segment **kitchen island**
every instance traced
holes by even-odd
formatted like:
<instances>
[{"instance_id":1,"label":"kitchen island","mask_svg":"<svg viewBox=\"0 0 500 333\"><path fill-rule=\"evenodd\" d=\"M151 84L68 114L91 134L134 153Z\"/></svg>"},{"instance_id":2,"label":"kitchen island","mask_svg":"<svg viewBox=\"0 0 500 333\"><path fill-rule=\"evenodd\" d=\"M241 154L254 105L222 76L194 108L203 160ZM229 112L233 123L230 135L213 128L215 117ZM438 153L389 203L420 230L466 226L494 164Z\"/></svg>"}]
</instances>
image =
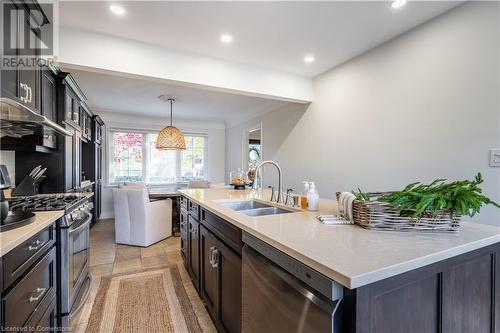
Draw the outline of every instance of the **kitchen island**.
<instances>
[{"instance_id":1,"label":"kitchen island","mask_svg":"<svg viewBox=\"0 0 500 333\"><path fill-rule=\"evenodd\" d=\"M458 331L494 331L499 328L500 315L495 305L500 284L497 273L500 232L500 228L464 221L458 233L424 233L380 231L366 230L356 225L325 225L316 220L317 214L332 214L336 212L336 201L320 200L320 212L310 212L296 209L290 213L262 216L248 216L224 205L231 201L252 200L265 203L271 197L268 191L242 191L223 189L189 189L181 191L186 200L200 206L200 224L204 226L204 214L220 218L230 226L269 245L326 277L342 287L342 330L351 332L384 331L426 332L433 331L453 332ZM231 241L234 249L238 250L238 242L245 242L236 235ZM200 251L195 259L203 260L204 251ZM198 276L203 276L203 266L199 266ZM214 235L222 237L216 233L222 228L214 228Z\"/></svg>"}]
</instances>

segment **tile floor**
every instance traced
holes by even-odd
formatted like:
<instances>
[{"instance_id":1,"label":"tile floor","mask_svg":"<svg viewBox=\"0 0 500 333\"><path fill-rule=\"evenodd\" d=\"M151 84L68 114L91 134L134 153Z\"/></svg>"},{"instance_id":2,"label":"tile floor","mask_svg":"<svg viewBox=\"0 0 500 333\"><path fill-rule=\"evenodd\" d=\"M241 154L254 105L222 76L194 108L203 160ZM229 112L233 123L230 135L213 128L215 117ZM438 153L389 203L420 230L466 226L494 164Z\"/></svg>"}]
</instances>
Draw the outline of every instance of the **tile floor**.
<instances>
[{"instance_id":1,"label":"tile floor","mask_svg":"<svg viewBox=\"0 0 500 333\"><path fill-rule=\"evenodd\" d=\"M108 219L106 220L101 220L90 230L90 269L93 279L90 296L80 316L75 332L82 333L85 331L94 300L97 294L100 282L102 276L158 266L170 263L178 263L183 261L180 255L180 237L171 237L147 248L143 248L116 244L114 236L114 219Z\"/></svg>"}]
</instances>

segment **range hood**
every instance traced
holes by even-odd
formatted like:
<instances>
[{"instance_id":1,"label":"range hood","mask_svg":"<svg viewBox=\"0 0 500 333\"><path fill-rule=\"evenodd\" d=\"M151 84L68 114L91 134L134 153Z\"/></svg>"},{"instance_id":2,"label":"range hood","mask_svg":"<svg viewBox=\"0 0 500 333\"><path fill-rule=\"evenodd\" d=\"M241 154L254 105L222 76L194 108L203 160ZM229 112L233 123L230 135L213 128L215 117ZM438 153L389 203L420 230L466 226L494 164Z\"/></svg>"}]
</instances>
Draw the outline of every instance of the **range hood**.
<instances>
[{"instance_id":1,"label":"range hood","mask_svg":"<svg viewBox=\"0 0 500 333\"><path fill-rule=\"evenodd\" d=\"M45 117L34 112L22 104L14 100L7 98L0 98L0 137L8 136L18 138L35 133L35 132L40 126L48 128L60 134L67 136L72 136L72 133L68 131L61 126L53 122Z\"/></svg>"}]
</instances>

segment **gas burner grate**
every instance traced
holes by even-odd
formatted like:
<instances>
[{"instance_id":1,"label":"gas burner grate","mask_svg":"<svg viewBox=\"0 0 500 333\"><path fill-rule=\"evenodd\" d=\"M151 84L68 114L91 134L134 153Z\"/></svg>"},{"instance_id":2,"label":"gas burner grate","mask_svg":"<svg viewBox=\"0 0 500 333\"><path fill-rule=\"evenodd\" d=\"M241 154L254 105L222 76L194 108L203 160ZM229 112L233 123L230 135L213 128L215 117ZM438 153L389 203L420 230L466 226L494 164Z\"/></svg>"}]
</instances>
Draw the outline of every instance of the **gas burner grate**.
<instances>
[{"instance_id":1,"label":"gas burner grate","mask_svg":"<svg viewBox=\"0 0 500 333\"><path fill-rule=\"evenodd\" d=\"M56 195L43 195L27 197L22 197L12 198L8 199L10 208L10 210L15 211L45 211L64 210L71 206L80 200L83 197L72 194L65 195L61 194Z\"/></svg>"}]
</instances>

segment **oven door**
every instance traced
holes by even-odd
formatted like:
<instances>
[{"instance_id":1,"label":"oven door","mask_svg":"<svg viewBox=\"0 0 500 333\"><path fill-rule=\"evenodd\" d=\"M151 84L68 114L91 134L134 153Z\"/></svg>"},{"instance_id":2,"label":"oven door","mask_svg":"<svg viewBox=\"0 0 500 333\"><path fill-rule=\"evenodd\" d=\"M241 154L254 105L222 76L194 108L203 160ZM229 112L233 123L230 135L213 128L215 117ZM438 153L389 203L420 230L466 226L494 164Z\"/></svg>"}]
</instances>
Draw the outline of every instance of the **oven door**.
<instances>
[{"instance_id":1,"label":"oven door","mask_svg":"<svg viewBox=\"0 0 500 333\"><path fill-rule=\"evenodd\" d=\"M72 224L68 229L68 238L69 272L68 277L70 301L70 308L71 308L78 293L79 289L83 282L89 271L90 249L90 224L93 216L89 214L87 217L79 222Z\"/></svg>"}]
</instances>

